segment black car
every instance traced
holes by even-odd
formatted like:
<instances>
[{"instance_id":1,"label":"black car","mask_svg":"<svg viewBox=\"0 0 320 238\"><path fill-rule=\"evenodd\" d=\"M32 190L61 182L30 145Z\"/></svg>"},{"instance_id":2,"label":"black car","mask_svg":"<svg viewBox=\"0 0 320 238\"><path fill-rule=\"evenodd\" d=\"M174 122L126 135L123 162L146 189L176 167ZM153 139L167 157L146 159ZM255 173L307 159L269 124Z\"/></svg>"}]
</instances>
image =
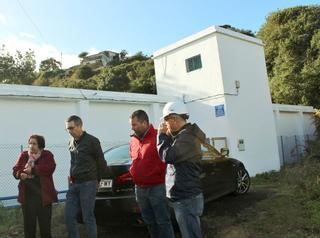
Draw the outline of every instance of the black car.
<instances>
[{"instance_id":1,"label":"black car","mask_svg":"<svg viewBox=\"0 0 320 238\"><path fill-rule=\"evenodd\" d=\"M105 153L105 157L109 167L109 173L106 178L101 180L96 197L95 212L97 223L102 224L118 223L128 222L132 224L138 224L142 223L140 216L140 210L135 200L134 185L133 180L129 172L131 161L129 154L129 144L125 144L108 149ZM249 190L250 184L250 177L242 162L228 157L222 153L218 152L215 148L208 144L202 145L203 155L201 162L202 168L201 178L205 202L207 202L230 193L244 194Z\"/></svg>"}]
</instances>

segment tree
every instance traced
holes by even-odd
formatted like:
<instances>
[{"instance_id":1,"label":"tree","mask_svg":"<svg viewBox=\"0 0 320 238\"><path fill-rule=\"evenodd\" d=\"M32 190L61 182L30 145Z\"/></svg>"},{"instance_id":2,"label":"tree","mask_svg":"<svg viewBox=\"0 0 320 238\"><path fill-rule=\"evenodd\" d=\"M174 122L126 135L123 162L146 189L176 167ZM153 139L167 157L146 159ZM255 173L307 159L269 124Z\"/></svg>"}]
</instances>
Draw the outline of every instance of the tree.
<instances>
[{"instance_id":1,"label":"tree","mask_svg":"<svg viewBox=\"0 0 320 238\"><path fill-rule=\"evenodd\" d=\"M152 59L148 59L150 60L136 62L136 63L133 70L128 72L128 75L130 79L130 92L145 93L152 94L156 94L156 85L155 78L154 63Z\"/></svg>"},{"instance_id":2,"label":"tree","mask_svg":"<svg viewBox=\"0 0 320 238\"><path fill-rule=\"evenodd\" d=\"M81 59L81 63L82 62L84 58L88 55L88 52L82 52L77 56Z\"/></svg>"},{"instance_id":3,"label":"tree","mask_svg":"<svg viewBox=\"0 0 320 238\"><path fill-rule=\"evenodd\" d=\"M302 70L303 86L303 90L304 94L302 98L302 103L308 105L312 105L320 109L320 51L320 28L313 36L311 40L311 44L306 53L306 59Z\"/></svg>"},{"instance_id":4,"label":"tree","mask_svg":"<svg viewBox=\"0 0 320 238\"><path fill-rule=\"evenodd\" d=\"M315 107L320 107L319 92L319 86L320 86L318 61L320 53L319 48L319 41L320 17L320 8L317 4L313 6L302 6L290 8L271 13L267 18L266 22L262 27L257 34L258 38L261 38L265 44L265 50L267 69L269 78L272 97L273 101L277 103L300 104L311 105Z\"/></svg>"},{"instance_id":5,"label":"tree","mask_svg":"<svg viewBox=\"0 0 320 238\"><path fill-rule=\"evenodd\" d=\"M128 65L126 64L121 64L119 65L106 67L102 72L99 77L103 79L104 81L104 90L111 91L116 91L125 92L129 91L129 79L127 75L128 69ZM100 83L99 82L101 88L101 81Z\"/></svg>"},{"instance_id":6,"label":"tree","mask_svg":"<svg viewBox=\"0 0 320 238\"><path fill-rule=\"evenodd\" d=\"M124 60L128 54L129 53L125 50L121 50L120 54L119 52L120 58L119 56L120 60Z\"/></svg>"},{"instance_id":7,"label":"tree","mask_svg":"<svg viewBox=\"0 0 320 238\"><path fill-rule=\"evenodd\" d=\"M87 79L93 76L94 74L94 72L91 67L90 67L86 65L82 66L81 66L76 69L72 76L72 78L77 79Z\"/></svg>"},{"instance_id":8,"label":"tree","mask_svg":"<svg viewBox=\"0 0 320 238\"><path fill-rule=\"evenodd\" d=\"M17 84L22 84L31 85L35 78L36 63L35 59L34 52L29 49L24 54L19 51L16 51L16 54L13 56L6 52L4 44L0 51L0 83Z\"/></svg>"},{"instance_id":9,"label":"tree","mask_svg":"<svg viewBox=\"0 0 320 238\"><path fill-rule=\"evenodd\" d=\"M40 72L44 72L55 71L61 69L61 62L58 61L53 58L51 58L41 61L39 69Z\"/></svg>"}]
</instances>

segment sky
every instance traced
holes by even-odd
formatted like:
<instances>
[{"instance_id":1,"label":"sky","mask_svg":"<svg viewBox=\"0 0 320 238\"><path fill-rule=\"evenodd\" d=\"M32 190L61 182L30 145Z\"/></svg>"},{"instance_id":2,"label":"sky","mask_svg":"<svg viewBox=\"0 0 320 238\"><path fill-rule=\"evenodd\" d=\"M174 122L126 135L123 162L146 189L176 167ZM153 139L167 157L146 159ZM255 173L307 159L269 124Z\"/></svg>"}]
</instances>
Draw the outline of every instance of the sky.
<instances>
[{"instance_id":1,"label":"sky","mask_svg":"<svg viewBox=\"0 0 320 238\"><path fill-rule=\"evenodd\" d=\"M320 4L320 0L222 0L120 0L16 0L0 0L0 44L5 45L5 49L12 54L17 50L24 52L29 49L33 50L38 64L43 60L52 57L62 62L63 69L79 63L78 55L83 51L93 54L105 50L110 50L119 52L124 49L131 55L140 51L149 56L155 51L179 40L213 25L221 25L228 24L236 28L245 29L257 32L265 22L268 15L275 11L289 7L305 5Z\"/></svg>"}]
</instances>

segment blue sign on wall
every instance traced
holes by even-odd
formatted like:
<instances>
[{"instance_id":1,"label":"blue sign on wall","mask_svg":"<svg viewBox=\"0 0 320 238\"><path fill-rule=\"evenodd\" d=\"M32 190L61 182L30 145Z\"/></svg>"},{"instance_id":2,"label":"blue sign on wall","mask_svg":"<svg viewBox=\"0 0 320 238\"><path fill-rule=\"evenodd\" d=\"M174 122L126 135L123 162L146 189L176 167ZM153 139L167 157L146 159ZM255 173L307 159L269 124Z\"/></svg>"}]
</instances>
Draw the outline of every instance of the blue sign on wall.
<instances>
[{"instance_id":1,"label":"blue sign on wall","mask_svg":"<svg viewBox=\"0 0 320 238\"><path fill-rule=\"evenodd\" d=\"M220 104L222 105L216 105L215 108L215 116L218 117L225 116L224 104Z\"/></svg>"}]
</instances>

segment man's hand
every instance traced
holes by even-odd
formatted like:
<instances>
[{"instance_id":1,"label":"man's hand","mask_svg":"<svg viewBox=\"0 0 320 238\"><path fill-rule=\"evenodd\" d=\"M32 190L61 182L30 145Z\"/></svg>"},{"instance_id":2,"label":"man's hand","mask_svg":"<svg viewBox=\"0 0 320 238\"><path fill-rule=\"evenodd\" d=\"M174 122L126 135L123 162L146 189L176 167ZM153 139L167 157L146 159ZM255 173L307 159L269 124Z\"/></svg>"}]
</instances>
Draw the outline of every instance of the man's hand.
<instances>
[{"instance_id":1,"label":"man's hand","mask_svg":"<svg viewBox=\"0 0 320 238\"><path fill-rule=\"evenodd\" d=\"M28 174L27 174L23 172L20 174L20 179L23 180L27 179L28 178Z\"/></svg>"},{"instance_id":2,"label":"man's hand","mask_svg":"<svg viewBox=\"0 0 320 238\"><path fill-rule=\"evenodd\" d=\"M29 175L31 174L31 172L32 168L30 167L28 167L24 169L23 172Z\"/></svg>"},{"instance_id":3,"label":"man's hand","mask_svg":"<svg viewBox=\"0 0 320 238\"><path fill-rule=\"evenodd\" d=\"M162 133L167 134L168 133L168 129L165 122L161 122L163 123L160 123L158 130L159 134Z\"/></svg>"}]
</instances>

